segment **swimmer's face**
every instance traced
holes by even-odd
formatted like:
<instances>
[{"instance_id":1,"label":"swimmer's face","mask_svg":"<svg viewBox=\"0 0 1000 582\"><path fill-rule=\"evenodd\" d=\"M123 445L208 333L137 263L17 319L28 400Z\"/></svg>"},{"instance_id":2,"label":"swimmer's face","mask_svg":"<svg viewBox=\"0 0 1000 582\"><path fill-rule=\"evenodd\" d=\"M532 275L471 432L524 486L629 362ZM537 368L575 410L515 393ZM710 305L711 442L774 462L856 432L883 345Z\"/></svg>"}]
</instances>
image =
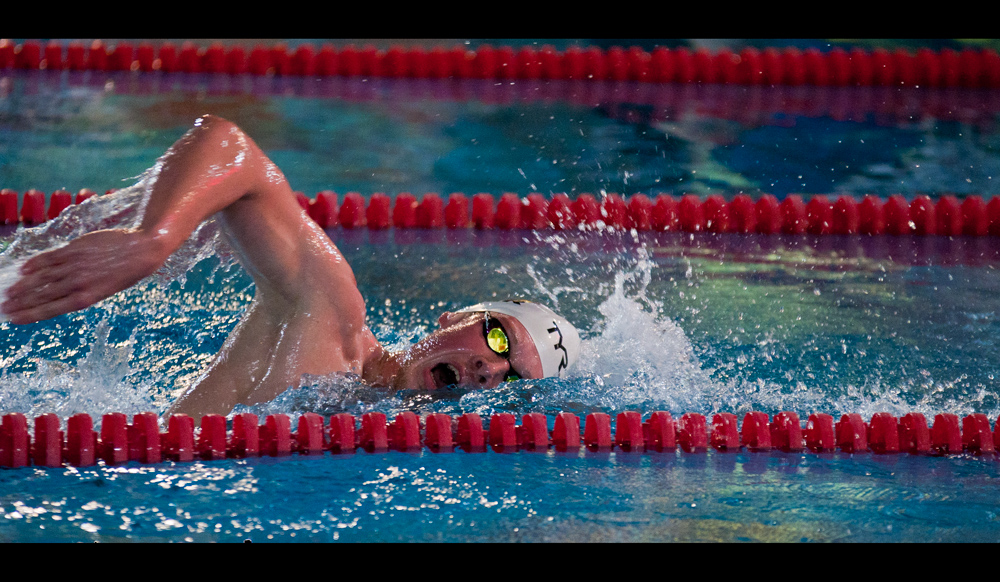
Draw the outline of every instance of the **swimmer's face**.
<instances>
[{"instance_id":1,"label":"swimmer's face","mask_svg":"<svg viewBox=\"0 0 1000 582\"><path fill-rule=\"evenodd\" d=\"M542 364L532 339L525 328L515 319L504 314L490 313L490 327L502 327L510 345L506 357L492 350L486 340L487 313L453 313L447 312L438 319L441 328L414 345L405 356L403 365L394 382L396 388L435 390L451 385L473 388L495 388L513 374L520 378L542 378Z\"/></svg>"}]
</instances>

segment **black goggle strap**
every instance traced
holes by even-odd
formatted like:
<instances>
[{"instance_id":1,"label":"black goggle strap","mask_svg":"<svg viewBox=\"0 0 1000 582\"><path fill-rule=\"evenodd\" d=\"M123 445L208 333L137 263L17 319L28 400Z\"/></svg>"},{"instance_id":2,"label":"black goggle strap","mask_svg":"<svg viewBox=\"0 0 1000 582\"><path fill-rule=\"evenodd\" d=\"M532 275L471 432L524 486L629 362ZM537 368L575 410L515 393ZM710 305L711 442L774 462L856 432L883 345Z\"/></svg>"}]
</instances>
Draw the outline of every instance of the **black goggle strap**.
<instances>
[{"instance_id":1,"label":"black goggle strap","mask_svg":"<svg viewBox=\"0 0 1000 582\"><path fill-rule=\"evenodd\" d=\"M510 362L510 346L509 339L506 332L498 320L491 317L488 311L485 311L484 334L488 347L495 353L505 358ZM504 381L520 380L520 375L514 371L511 364Z\"/></svg>"}]
</instances>

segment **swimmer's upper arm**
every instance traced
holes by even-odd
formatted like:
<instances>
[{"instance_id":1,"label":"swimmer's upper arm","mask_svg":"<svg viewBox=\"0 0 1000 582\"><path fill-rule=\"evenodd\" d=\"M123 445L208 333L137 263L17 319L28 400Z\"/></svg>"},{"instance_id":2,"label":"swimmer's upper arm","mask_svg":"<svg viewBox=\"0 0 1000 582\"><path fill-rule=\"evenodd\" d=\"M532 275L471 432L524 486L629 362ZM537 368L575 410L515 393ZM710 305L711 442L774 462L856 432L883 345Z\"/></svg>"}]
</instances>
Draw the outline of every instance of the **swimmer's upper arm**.
<instances>
[{"instance_id":1,"label":"swimmer's upper arm","mask_svg":"<svg viewBox=\"0 0 1000 582\"><path fill-rule=\"evenodd\" d=\"M257 298L267 311L279 316L296 313L332 298L336 316L349 315L344 324L363 317L364 308L350 269L328 237L304 214L282 173L241 129L225 119L206 115L159 160L139 228L115 229L91 232L58 249L39 254L24 264L19 281L7 289L7 298L0 307L16 323L29 323L83 308L124 289L156 271L170 255L182 245L202 222L218 214L235 251L256 282Z\"/></svg>"},{"instance_id":2,"label":"swimmer's upper arm","mask_svg":"<svg viewBox=\"0 0 1000 582\"><path fill-rule=\"evenodd\" d=\"M163 160L163 166L152 193L141 227L172 251L179 247L199 223L219 212L225 231L241 262L253 277L260 293L267 300L295 304L317 289L317 274L308 272L317 268L328 278L353 280L353 274L343 261L315 256L332 253L339 259L339 252L303 211L283 174L250 137L232 122L216 116L204 116L196 123L196 127L177 143Z\"/></svg>"}]
</instances>

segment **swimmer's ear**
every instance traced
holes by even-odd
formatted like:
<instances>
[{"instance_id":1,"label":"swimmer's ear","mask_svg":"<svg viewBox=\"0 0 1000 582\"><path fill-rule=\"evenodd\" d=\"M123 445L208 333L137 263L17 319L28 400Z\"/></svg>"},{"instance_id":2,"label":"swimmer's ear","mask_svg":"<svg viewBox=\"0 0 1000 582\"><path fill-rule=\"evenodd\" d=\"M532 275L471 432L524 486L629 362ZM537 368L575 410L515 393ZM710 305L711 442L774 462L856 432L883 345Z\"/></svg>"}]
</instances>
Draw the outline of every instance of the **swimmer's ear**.
<instances>
[{"instance_id":1,"label":"swimmer's ear","mask_svg":"<svg viewBox=\"0 0 1000 582\"><path fill-rule=\"evenodd\" d=\"M469 312L458 313L450 312L444 312L439 318L438 322L440 327L443 329L452 326L459 322L464 320L471 315Z\"/></svg>"}]
</instances>

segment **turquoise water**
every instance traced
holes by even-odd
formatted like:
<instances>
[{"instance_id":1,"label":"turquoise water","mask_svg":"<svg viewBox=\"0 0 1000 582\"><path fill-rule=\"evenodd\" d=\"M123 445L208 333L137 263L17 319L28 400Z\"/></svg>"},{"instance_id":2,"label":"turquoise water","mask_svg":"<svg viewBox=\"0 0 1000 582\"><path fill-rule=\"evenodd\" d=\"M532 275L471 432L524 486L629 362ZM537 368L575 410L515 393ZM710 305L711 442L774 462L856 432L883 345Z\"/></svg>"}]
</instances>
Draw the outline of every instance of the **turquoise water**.
<instances>
[{"instance_id":1,"label":"turquoise water","mask_svg":"<svg viewBox=\"0 0 1000 582\"><path fill-rule=\"evenodd\" d=\"M650 411L693 412L855 412L1000 414L996 380L1000 332L995 321L1000 247L993 239L838 238L628 233L332 231L331 236L354 267L375 334L386 344L403 347L433 328L438 313L493 296L526 295L552 302L584 331L584 356L572 379L514 382L496 391L387 394L337 378L313 378L254 413L365 412L525 413ZM282 167L295 189L373 192L587 192L856 193L993 193L996 136L991 107L976 93L953 93L966 117L869 114L845 121L826 115L776 112L739 116L751 95L688 88L684 107L651 105L662 102L630 86L606 87L595 99L569 98L585 89L552 85L506 88L505 100L484 85L367 82L318 84L244 79L217 81L178 75L144 87L134 77L7 74L0 97L0 187L104 190L128 185L204 112L217 113L239 123ZM786 454L435 454L428 451L157 465L0 471L0 538L5 540L378 541L990 541L996 539L996 458ZM210 257L176 280L155 279L81 313L22 328L0 323L0 409L28 414L161 411L193 381L224 340L252 296L252 282L239 268Z\"/></svg>"}]
</instances>

